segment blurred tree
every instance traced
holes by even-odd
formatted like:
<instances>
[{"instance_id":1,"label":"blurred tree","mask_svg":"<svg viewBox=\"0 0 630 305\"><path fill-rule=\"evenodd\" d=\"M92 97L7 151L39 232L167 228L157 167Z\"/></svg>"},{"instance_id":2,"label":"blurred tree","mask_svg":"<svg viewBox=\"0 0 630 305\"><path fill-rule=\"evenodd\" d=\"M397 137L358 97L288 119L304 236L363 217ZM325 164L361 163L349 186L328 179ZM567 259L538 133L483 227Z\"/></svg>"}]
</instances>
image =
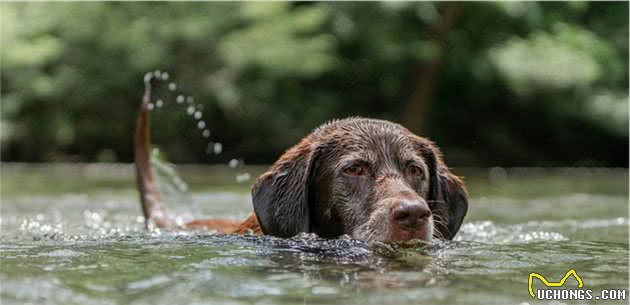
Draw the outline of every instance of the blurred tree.
<instances>
[{"instance_id":1,"label":"blurred tree","mask_svg":"<svg viewBox=\"0 0 630 305\"><path fill-rule=\"evenodd\" d=\"M184 109L174 102L176 96L161 85L155 97L166 101L163 109L154 112L154 138L174 162L223 162L237 156L251 163L268 163L309 131L326 120L355 114L398 121L439 143L451 164L470 165L585 165L628 166L628 4L584 2L550 3L522 2L454 3L404 2L360 3L0 3L2 110L1 133L2 161L131 160L133 123L142 89L143 72L159 69L168 71L182 93L194 95L212 132L211 141L224 142L225 153L207 158L206 142Z\"/></svg>"}]
</instances>

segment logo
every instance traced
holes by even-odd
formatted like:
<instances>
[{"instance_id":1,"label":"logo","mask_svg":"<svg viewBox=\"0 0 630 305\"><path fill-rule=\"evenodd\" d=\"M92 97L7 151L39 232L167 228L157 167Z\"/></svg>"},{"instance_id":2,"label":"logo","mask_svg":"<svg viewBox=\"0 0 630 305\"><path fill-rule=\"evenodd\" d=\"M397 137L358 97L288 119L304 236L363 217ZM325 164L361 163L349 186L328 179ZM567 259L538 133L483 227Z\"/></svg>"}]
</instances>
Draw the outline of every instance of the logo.
<instances>
[{"instance_id":1,"label":"logo","mask_svg":"<svg viewBox=\"0 0 630 305\"><path fill-rule=\"evenodd\" d=\"M528 289L530 297L540 300L626 300L628 295L628 290L624 289L602 289L598 294L594 293L592 289L583 289L584 283L582 279L574 269L569 269L558 282L550 282L545 277L538 273L533 272L529 274L528 283ZM564 286L566 282L572 276L577 282L577 288L558 288ZM539 279L545 287L538 289L535 291L533 287L533 282L534 278Z\"/></svg>"},{"instance_id":2,"label":"logo","mask_svg":"<svg viewBox=\"0 0 630 305\"><path fill-rule=\"evenodd\" d=\"M532 283L533 285L533 278L537 278L542 281L543 284L548 287L560 287L564 285L566 281L570 276L574 276L578 283L578 288L583 288L583 281L574 269L570 269L559 282L550 282L543 276L537 273L533 272L529 274L528 283L529 293L532 298L536 298L533 288Z\"/></svg>"}]
</instances>

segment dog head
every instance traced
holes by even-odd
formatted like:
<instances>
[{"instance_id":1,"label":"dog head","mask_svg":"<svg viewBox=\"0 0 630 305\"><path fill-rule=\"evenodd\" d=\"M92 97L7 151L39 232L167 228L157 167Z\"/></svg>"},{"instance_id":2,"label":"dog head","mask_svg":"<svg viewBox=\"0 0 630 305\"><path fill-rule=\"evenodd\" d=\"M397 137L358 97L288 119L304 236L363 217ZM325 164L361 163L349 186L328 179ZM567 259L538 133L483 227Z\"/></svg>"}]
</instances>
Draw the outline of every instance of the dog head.
<instances>
[{"instance_id":1,"label":"dog head","mask_svg":"<svg viewBox=\"0 0 630 305\"><path fill-rule=\"evenodd\" d=\"M400 125L386 121L360 118L350 118L324 124L287 151L271 167L267 172L258 178L252 190L254 209L263 232L267 234L282 237L289 237L302 232L311 232L323 237L335 237L345 234L366 241L398 242L414 239L429 241L433 238L452 239L459 229L467 210L467 195L463 182L449 171L443 162L438 148L431 142L415 135Z\"/></svg>"}]
</instances>

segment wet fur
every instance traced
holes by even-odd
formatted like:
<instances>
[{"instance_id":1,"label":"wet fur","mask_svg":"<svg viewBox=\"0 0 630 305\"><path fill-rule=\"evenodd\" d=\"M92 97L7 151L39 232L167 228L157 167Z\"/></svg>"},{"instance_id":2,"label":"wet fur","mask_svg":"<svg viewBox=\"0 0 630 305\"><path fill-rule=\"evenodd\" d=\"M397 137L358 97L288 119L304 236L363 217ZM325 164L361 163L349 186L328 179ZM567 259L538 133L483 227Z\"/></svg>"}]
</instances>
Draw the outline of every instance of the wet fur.
<instances>
[{"instance_id":1,"label":"wet fur","mask_svg":"<svg viewBox=\"0 0 630 305\"><path fill-rule=\"evenodd\" d=\"M452 239L459 229L468 208L466 189L463 182L447 168L436 145L424 138L415 135L400 125L382 120L359 118L350 118L332 121L321 126L284 153L267 171L257 179L252 189L254 212L243 222L219 219L197 220L178 226L164 210L150 165L149 152L150 137L148 103L150 99L150 82L142 101L136 128L135 147L135 159L137 183L147 227L157 227L171 229L203 229L226 233L243 233L266 234L282 237L290 237L302 232L311 232L327 238L332 238L347 234L355 238L368 241L388 241L394 234L400 234L389 222L389 210L401 198L414 198L427 204L431 211L430 224L424 228L429 238ZM347 164L358 160L371 164L374 170L369 179L354 183L340 173ZM422 168L422 176L410 178L404 175L404 162L413 162Z\"/></svg>"}]
</instances>

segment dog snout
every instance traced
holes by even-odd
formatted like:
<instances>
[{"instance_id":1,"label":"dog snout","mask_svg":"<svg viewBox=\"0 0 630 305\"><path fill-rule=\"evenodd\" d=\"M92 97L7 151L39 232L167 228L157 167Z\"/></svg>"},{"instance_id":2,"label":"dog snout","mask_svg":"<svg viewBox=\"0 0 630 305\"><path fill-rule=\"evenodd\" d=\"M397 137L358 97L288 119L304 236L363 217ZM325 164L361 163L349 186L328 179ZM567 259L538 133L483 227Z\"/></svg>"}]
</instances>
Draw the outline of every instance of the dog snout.
<instances>
[{"instance_id":1,"label":"dog snout","mask_svg":"<svg viewBox=\"0 0 630 305\"><path fill-rule=\"evenodd\" d=\"M403 200L396 204L393 208L391 214L393 221L399 226L403 228L411 229L415 229L419 227L428 219L431 214L431 211L425 203L418 201Z\"/></svg>"}]
</instances>

